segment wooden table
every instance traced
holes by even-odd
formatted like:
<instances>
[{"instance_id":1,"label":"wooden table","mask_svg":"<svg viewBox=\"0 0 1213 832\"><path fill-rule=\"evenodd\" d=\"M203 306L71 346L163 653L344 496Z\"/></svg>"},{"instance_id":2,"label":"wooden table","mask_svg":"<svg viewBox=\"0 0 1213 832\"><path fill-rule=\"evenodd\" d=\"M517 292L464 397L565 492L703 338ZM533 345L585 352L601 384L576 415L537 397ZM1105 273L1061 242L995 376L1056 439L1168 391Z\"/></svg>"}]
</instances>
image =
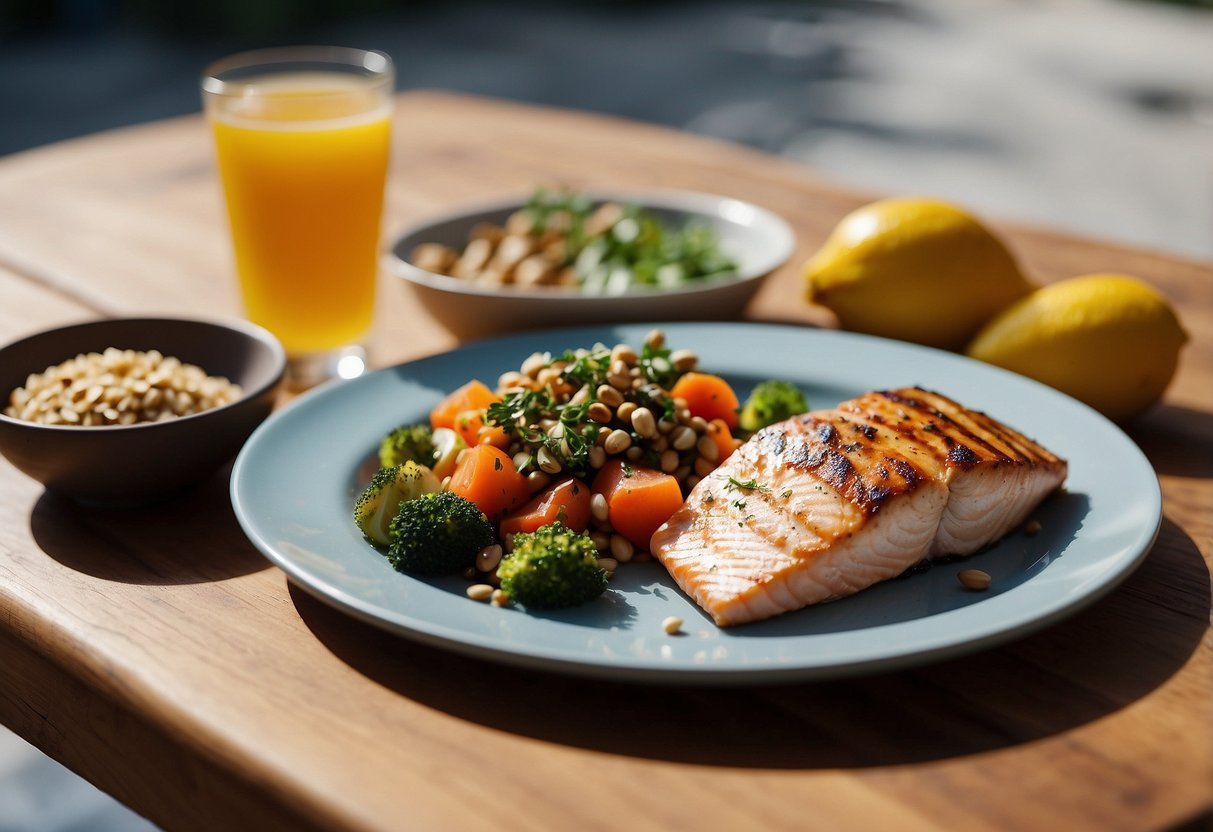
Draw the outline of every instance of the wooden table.
<instances>
[{"instance_id":1,"label":"wooden table","mask_svg":"<svg viewBox=\"0 0 1213 832\"><path fill-rule=\"evenodd\" d=\"M296 590L247 543L228 504L226 471L187 498L153 511L86 511L55 498L7 464L0 464L0 719L43 750L167 829L306 828L373 829L1156 829L1208 820L1213 790L1213 653L1209 630L1213 521L1213 268L1153 253L999 224L1030 273L1042 282L1100 269L1135 273L1175 299L1192 338L1166 402L1129 429L1159 472L1166 503L1160 539L1142 567L1104 601L1045 632L966 658L876 677L742 690L651 688L550 676L475 661L394 638L343 616ZM94 136L0 159L0 341L80 318L148 313L239 316L219 190L206 126L196 116ZM693 188L754 200L785 216L799 232L799 250L748 309L750 318L821 320L801 302L797 268L839 218L867 197L830 188L791 162L657 127L446 94L414 93L400 97L386 228L390 230L456 203L527 191L537 181ZM373 346L375 364L387 364L450 348L456 340L418 312L407 291L385 277Z\"/></svg>"}]
</instances>

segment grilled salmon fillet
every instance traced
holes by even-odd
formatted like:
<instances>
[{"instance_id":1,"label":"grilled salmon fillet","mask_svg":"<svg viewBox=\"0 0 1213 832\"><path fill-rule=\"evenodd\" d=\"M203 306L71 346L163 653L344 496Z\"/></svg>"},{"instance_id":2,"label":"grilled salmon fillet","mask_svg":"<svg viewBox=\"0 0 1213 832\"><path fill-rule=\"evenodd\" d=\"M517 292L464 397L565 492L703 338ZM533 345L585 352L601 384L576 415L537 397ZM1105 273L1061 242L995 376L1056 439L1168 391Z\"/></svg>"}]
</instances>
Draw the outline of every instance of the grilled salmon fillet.
<instances>
[{"instance_id":1,"label":"grilled salmon fillet","mask_svg":"<svg viewBox=\"0 0 1213 832\"><path fill-rule=\"evenodd\" d=\"M746 623L857 592L932 557L969 555L996 541L1025 520L1042 499L1062 485L1068 469L1065 461L1008 426L939 394L915 387L864 394L828 410L810 412L760 430L693 488L683 506L652 536L651 550L682 588L722 627Z\"/></svg>"}]
</instances>

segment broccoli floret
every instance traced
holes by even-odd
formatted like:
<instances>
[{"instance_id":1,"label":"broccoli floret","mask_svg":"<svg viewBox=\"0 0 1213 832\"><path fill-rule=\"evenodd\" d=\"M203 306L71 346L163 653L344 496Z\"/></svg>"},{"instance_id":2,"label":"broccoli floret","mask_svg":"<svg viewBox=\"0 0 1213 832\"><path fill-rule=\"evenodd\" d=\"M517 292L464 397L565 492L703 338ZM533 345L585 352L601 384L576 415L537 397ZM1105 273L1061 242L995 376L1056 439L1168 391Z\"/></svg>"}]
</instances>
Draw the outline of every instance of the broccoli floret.
<instances>
[{"instance_id":1,"label":"broccoli floret","mask_svg":"<svg viewBox=\"0 0 1213 832\"><path fill-rule=\"evenodd\" d=\"M473 502L453 492L438 491L401 503L388 531L391 539L387 553L388 559L397 570L424 575L438 575L456 572L474 564L477 552L495 541L494 530L484 514Z\"/></svg>"},{"instance_id":2,"label":"broccoli floret","mask_svg":"<svg viewBox=\"0 0 1213 832\"><path fill-rule=\"evenodd\" d=\"M436 454L431 427L425 424L406 424L395 428L382 438L378 451L380 466L386 468L397 466L408 461L413 461L429 467L434 464Z\"/></svg>"},{"instance_id":3,"label":"broccoli floret","mask_svg":"<svg viewBox=\"0 0 1213 832\"><path fill-rule=\"evenodd\" d=\"M386 546L390 543L390 525L403 501L410 500L429 492L438 491L441 485L436 476L426 467L410 461L400 465L382 468L373 476L371 481L356 501L353 514L355 523L368 539L377 545Z\"/></svg>"},{"instance_id":4,"label":"broccoli floret","mask_svg":"<svg viewBox=\"0 0 1213 832\"><path fill-rule=\"evenodd\" d=\"M607 573L598 563L598 553L588 534L572 532L561 523L557 522L542 527L532 533L522 533L514 535L512 552L501 561L497 572L503 592L512 600L532 609L551 609L574 606L590 601L603 593L607 585Z\"/></svg>"},{"instance_id":5,"label":"broccoli floret","mask_svg":"<svg viewBox=\"0 0 1213 832\"><path fill-rule=\"evenodd\" d=\"M808 403L803 392L790 383L780 380L767 380L756 385L744 404L739 415L739 425L744 431L752 432L808 410Z\"/></svg>"}]
</instances>

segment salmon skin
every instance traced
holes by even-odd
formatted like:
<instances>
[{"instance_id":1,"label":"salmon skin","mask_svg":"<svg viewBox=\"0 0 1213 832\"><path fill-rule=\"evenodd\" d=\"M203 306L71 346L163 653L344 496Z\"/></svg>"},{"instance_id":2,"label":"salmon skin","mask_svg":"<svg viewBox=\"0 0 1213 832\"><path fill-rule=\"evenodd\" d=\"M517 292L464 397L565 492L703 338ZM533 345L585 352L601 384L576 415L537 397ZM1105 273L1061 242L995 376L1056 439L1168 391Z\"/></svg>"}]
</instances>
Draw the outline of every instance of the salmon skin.
<instances>
[{"instance_id":1,"label":"salmon skin","mask_svg":"<svg viewBox=\"0 0 1213 832\"><path fill-rule=\"evenodd\" d=\"M694 487L681 508L652 535L651 551L676 581L721 627L743 624L848 595L900 574L932 557L971 555L1006 535L1066 479L1067 463L1024 435L984 414L966 408L942 395L916 387L867 393L828 410L808 412L760 430Z\"/></svg>"}]
</instances>

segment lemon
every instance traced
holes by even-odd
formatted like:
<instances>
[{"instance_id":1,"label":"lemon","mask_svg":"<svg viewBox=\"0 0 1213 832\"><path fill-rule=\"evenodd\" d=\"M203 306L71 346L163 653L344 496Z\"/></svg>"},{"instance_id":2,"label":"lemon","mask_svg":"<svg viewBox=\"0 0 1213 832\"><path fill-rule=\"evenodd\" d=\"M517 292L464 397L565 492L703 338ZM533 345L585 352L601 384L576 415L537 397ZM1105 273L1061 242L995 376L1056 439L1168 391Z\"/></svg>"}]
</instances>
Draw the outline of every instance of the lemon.
<instances>
[{"instance_id":1,"label":"lemon","mask_svg":"<svg viewBox=\"0 0 1213 832\"><path fill-rule=\"evenodd\" d=\"M963 209L941 201L905 197L878 201L860 208L843 218L819 251L803 267L809 300L832 309L844 329L959 351L989 318L1033 289L1002 242Z\"/></svg>"},{"instance_id":2,"label":"lemon","mask_svg":"<svg viewBox=\"0 0 1213 832\"><path fill-rule=\"evenodd\" d=\"M966 349L968 355L1036 379L1086 403L1116 421L1129 420L1159 399L1175 373L1181 348L1187 339L1171 303L1155 289L1137 278L1119 274L1089 274L1045 286L1006 309L984 327Z\"/></svg>"}]
</instances>

